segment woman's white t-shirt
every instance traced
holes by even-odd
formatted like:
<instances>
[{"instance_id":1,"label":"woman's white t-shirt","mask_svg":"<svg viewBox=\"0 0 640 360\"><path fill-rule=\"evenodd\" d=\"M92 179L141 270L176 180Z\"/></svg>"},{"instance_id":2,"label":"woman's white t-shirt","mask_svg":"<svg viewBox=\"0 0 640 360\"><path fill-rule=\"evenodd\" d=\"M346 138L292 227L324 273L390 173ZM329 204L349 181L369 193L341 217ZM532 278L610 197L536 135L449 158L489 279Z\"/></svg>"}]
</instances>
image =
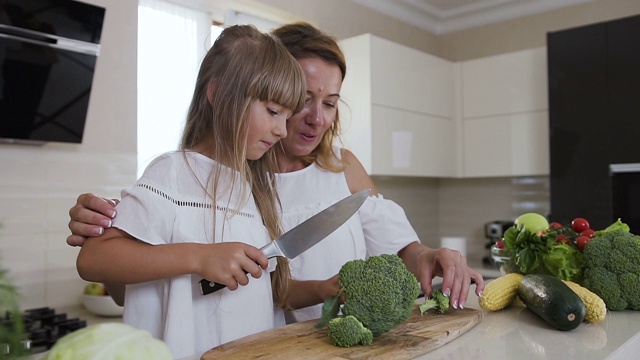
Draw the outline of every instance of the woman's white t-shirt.
<instances>
[{"instance_id":1,"label":"woman's white t-shirt","mask_svg":"<svg viewBox=\"0 0 640 360\"><path fill-rule=\"evenodd\" d=\"M232 193L219 194L215 205L205 191L215 161L195 152L172 152L160 156L151 163L133 187L122 192L122 200L117 207L118 215L113 225L140 240L153 245L191 242L195 243L244 242L259 248L270 242L270 238L249 190L247 201L240 201L239 186ZM218 345L261 331L274 328L272 292L269 273L265 271L259 279L250 278L249 284L232 291L226 288L215 293L203 296L199 290L200 276L188 275L127 286L124 313L124 322L138 328L148 330L155 337L163 340L170 348L175 358L201 354ZM226 176L234 172L225 167L220 188L228 189L229 182Z\"/></svg>"},{"instance_id":2,"label":"woman's white t-shirt","mask_svg":"<svg viewBox=\"0 0 640 360\"><path fill-rule=\"evenodd\" d=\"M402 208L394 202L386 199L380 194L378 197L369 197L358 211L346 223L320 242L290 261L292 277L298 280L324 280L336 275L346 262L356 259L364 259L368 256L384 254L395 254L412 242L419 241ZM314 163L299 171L277 174L277 189L282 205L282 218L284 230L289 230L314 215L351 194L343 171L338 173L324 170ZM287 323L320 318L322 311L322 304L285 313ZM278 325L283 325L283 312L276 308L276 320Z\"/></svg>"}]
</instances>

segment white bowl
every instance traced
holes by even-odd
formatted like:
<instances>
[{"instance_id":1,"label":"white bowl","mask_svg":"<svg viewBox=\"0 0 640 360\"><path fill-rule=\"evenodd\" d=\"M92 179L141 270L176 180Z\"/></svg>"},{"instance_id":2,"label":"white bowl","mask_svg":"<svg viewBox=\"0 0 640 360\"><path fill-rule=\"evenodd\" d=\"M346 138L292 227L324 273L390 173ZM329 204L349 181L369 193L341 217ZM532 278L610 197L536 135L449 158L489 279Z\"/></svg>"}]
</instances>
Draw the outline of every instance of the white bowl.
<instances>
[{"instance_id":1,"label":"white bowl","mask_svg":"<svg viewBox=\"0 0 640 360\"><path fill-rule=\"evenodd\" d=\"M109 317L122 316L123 314L123 307L116 304L114 300L110 296L106 295L89 295L83 294L81 299L84 306L88 311L96 315L103 316L111 316Z\"/></svg>"}]
</instances>

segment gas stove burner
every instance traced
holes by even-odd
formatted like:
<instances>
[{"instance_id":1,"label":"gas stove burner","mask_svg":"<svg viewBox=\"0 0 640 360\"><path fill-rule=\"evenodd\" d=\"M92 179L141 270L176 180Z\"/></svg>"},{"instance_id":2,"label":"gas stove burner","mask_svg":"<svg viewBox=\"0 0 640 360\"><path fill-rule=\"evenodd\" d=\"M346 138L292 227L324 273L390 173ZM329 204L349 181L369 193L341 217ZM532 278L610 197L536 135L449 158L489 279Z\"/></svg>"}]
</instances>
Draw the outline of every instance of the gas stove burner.
<instances>
[{"instance_id":1,"label":"gas stove burner","mask_svg":"<svg viewBox=\"0 0 640 360\"><path fill-rule=\"evenodd\" d=\"M47 307L25 310L22 314L25 332L25 338L23 342L25 348L33 354L47 351L62 337L69 333L87 326L86 321L76 318L68 319L66 313L56 313L55 310ZM0 319L0 322L9 324L12 320L10 312L7 312L4 318Z\"/></svg>"}]
</instances>

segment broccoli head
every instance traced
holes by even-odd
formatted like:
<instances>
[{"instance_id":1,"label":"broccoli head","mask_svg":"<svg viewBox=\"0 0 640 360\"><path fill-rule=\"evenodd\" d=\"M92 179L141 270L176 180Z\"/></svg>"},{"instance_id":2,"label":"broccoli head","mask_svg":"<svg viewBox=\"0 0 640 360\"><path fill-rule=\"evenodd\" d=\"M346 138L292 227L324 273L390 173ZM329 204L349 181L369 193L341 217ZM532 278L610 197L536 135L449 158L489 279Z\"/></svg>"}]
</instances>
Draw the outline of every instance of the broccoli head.
<instances>
[{"instance_id":1,"label":"broccoli head","mask_svg":"<svg viewBox=\"0 0 640 360\"><path fill-rule=\"evenodd\" d=\"M318 324L319 328L338 315L339 307L338 298L344 294L344 302L341 313L346 316L352 315L371 331L374 337L381 335L405 320L412 314L415 302L420 292L420 287L416 278L406 267L400 258L396 255L370 256L367 260L353 260L344 264L339 272L340 293L335 297L326 300L323 309L323 316Z\"/></svg>"},{"instance_id":2,"label":"broccoli head","mask_svg":"<svg viewBox=\"0 0 640 360\"><path fill-rule=\"evenodd\" d=\"M328 334L333 345L343 347L351 347L359 344L366 345L370 345L374 339L371 331L363 326L363 325L358 319L353 316L347 316L345 317L340 317L330 320L328 326Z\"/></svg>"},{"instance_id":3,"label":"broccoli head","mask_svg":"<svg viewBox=\"0 0 640 360\"><path fill-rule=\"evenodd\" d=\"M419 306L420 311L423 316L428 310L433 309L439 314L443 314L449 310L450 306L450 299L443 293L441 289L433 290L430 297L425 299L425 302Z\"/></svg>"},{"instance_id":4,"label":"broccoli head","mask_svg":"<svg viewBox=\"0 0 640 360\"><path fill-rule=\"evenodd\" d=\"M585 268L584 272L583 285L602 298L608 309L613 311L629 309L634 310L640 310L640 236L634 235L623 229L616 229L600 232L584 247L584 260Z\"/></svg>"}]
</instances>

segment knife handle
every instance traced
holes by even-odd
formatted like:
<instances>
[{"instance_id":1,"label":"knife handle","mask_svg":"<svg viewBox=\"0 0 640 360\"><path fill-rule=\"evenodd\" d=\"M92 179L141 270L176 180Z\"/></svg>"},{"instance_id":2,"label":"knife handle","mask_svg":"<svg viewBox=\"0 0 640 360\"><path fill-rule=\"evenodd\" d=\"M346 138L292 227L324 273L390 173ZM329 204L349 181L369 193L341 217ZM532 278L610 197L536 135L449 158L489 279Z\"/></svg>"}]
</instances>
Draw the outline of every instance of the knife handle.
<instances>
[{"instance_id":1,"label":"knife handle","mask_svg":"<svg viewBox=\"0 0 640 360\"><path fill-rule=\"evenodd\" d=\"M204 279L203 279L199 281L201 295L207 295L222 289L226 287L226 285L222 284L221 284Z\"/></svg>"},{"instance_id":2,"label":"knife handle","mask_svg":"<svg viewBox=\"0 0 640 360\"><path fill-rule=\"evenodd\" d=\"M203 279L199 281L201 295L207 295L222 289L226 287L226 285L220 284ZM282 251L278 248L276 243L273 241L259 249L269 258L277 256L282 256ZM246 270L244 274L249 274Z\"/></svg>"}]
</instances>

